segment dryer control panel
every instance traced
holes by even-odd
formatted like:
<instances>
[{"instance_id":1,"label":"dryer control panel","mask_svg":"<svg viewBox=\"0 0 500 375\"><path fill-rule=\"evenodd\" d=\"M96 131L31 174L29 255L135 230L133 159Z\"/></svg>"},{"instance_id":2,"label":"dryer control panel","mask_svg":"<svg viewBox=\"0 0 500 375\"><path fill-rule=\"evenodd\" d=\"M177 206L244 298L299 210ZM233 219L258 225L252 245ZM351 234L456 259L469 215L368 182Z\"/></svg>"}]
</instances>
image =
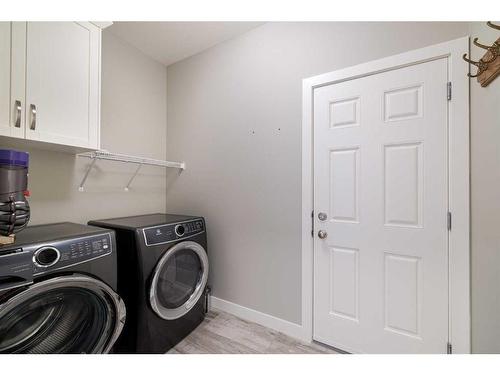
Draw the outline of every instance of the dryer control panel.
<instances>
[{"instance_id":1,"label":"dryer control panel","mask_svg":"<svg viewBox=\"0 0 500 375\"><path fill-rule=\"evenodd\" d=\"M204 222L202 219L196 219L194 220L171 224L156 226L143 229L144 238L147 246L151 246L173 242L181 239L188 238L203 232L205 231Z\"/></svg>"}]
</instances>

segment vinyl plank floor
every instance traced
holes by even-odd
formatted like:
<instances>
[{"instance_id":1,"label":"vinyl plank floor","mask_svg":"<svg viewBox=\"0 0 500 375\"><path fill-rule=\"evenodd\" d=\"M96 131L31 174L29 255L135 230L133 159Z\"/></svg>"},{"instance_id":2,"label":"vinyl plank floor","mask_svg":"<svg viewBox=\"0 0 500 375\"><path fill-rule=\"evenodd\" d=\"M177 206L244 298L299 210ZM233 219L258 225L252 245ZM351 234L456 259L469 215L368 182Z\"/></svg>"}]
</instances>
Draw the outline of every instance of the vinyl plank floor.
<instances>
[{"instance_id":1,"label":"vinyl plank floor","mask_svg":"<svg viewBox=\"0 0 500 375\"><path fill-rule=\"evenodd\" d=\"M208 312L206 319L187 337L167 353L170 354L337 354L335 350L317 343L305 343L294 339L282 333L267 328L255 323L244 320L230 314L216 310Z\"/></svg>"}]
</instances>

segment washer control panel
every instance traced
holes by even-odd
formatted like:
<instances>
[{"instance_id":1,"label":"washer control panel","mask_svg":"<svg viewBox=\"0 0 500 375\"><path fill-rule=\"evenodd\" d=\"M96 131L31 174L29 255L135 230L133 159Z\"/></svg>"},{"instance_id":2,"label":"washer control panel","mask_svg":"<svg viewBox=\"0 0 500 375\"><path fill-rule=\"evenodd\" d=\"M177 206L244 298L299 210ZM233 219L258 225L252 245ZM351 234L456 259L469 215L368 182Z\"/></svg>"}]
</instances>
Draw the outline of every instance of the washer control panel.
<instances>
[{"instance_id":1,"label":"washer control panel","mask_svg":"<svg viewBox=\"0 0 500 375\"><path fill-rule=\"evenodd\" d=\"M179 239L188 238L200 233L204 232L205 228L203 219L196 219L194 220L172 224L157 226L143 229L146 246L150 246L167 243L179 240Z\"/></svg>"},{"instance_id":2,"label":"washer control panel","mask_svg":"<svg viewBox=\"0 0 500 375\"><path fill-rule=\"evenodd\" d=\"M34 267L34 273L37 274L47 271L67 267L78 263L82 263L98 257L106 255L112 252L111 235L107 234L102 234L68 240L64 240L40 246L34 250L32 259Z\"/></svg>"}]
</instances>

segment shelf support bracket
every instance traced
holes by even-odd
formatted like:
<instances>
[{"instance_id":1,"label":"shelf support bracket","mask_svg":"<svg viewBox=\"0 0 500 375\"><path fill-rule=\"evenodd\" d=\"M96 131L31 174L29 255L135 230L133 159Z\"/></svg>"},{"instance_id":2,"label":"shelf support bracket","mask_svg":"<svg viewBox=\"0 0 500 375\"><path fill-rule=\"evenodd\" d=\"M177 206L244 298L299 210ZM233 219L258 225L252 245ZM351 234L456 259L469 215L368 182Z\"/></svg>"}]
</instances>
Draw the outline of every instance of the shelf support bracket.
<instances>
[{"instance_id":1,"label":"shelf support bracket","mask_svg":"<svg viewBox=\"0 0 500 375\"><path fill-rule=\"evenodd\" d=\"M139 172L143 164L141 164L143 163L139 164L136 170L132 176L124 189L125 191L129 191L130 186L133 181Z\"/></svg>"},{"instance_id":2,"label":"shelf support bracket","mask_svg":"<svg viewBox=\"0 0 500 375\"><path fill-rule=\"evenodd\" d=\"M97 160L104 160L116 162L129 163L138 165L135 171L125 187L124 188L125 191L129 191L130 187L143 165L146 165L158 167L178 169L180 174L186 167L184 162L177 162L165 160L160 160L140 157L109 152L104 150L97 150L95 151L78 154L78 156L92 159L91 163L87 167L87 169L79 186L79 191L84 191L84 186L89 175Z\"/></svg>"},{"instance_id":3,"label":"shelf support bracket","mask_svg":"<svg viewBox=\"0 0 500 375\"><path fill-rule=\"evenodd\" d=\"M90 172L94 165L97 160L97 158L95 157L93 157L92 161L89 165L85 174L79 186L78 190L81 192L85 191L84 190L84 185L87 179Z\"/></svg>"}]
</instances>

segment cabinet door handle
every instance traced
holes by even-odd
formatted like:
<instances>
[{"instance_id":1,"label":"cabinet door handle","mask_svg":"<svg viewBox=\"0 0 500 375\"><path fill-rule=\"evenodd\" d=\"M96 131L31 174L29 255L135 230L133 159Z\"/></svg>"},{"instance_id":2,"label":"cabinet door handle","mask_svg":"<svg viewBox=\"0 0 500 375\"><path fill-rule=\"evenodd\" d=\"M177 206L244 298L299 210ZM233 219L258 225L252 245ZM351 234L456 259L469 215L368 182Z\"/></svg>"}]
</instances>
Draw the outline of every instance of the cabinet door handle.
<instances>
[{"instance_id":1,"label":"cabinet door handle","mask_svg":"<svg viewBox=\"0 0 500 375\"><path fill-rule=\"evenodd\" d=\"M31 120L30 124L30 128L31 130L35 130L36 128L36 118L37 112L36 105L32 104L30 104Z\"/></svg>"},{"instance_id":2,"label":"cabinet door handle","mask_svg":"<svg viewBox=\"0 0 500 375\"><path fill-rule=\"evenodd\" d=\"M22 105L20 100L15 100L15 115L14 126L18 128L22 127L21 126L21 117Z\"/></svg>"}]
</instances>

